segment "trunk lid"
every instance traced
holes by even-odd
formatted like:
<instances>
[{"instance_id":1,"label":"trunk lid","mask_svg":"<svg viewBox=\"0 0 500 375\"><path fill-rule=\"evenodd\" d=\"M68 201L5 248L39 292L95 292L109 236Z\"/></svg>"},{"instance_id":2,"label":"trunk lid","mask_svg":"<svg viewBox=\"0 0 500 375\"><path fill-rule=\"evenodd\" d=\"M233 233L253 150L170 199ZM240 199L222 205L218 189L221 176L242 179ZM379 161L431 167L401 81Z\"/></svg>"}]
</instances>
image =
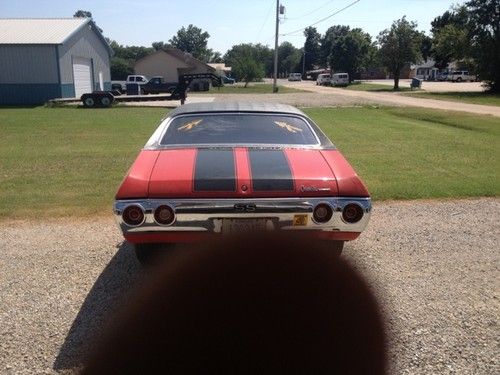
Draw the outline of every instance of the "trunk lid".
<instances>
[{"instance_id":1,"label":"trunk lid","mask_svg":"<svg viewBox=\"0 0 500 375\"><path fill-rule=\"evenodd\" d=\"M190 148L161 150L151 173L149 188L149 198L210 198L288 197L313 196L336 196L338 191L335 176L324 157L319 150L290 148L285 149L251 148L236 147L238 148Z\"/></svg>"}]
</instances>

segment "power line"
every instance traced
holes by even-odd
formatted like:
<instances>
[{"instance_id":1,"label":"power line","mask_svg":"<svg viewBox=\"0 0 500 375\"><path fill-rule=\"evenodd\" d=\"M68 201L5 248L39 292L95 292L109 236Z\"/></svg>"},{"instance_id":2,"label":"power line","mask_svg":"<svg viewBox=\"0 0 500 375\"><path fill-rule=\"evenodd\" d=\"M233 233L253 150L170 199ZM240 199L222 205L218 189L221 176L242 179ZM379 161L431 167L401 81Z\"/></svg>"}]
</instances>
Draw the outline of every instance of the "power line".
<instances>
[{"instance_id":1,"label":"power line","mask_svg":"<svg viewBox=\"0 0 500 375\"><path fill-rule=\"evenodd\" d=\"M297 32L302 31L309 27L316 25L332 17L349 8L359 2L361 0L356 0L354 1L343 8L317 21L316 22L304 27L287 33L281 34L279 35L284 36L285 36L296 33Z\"/></svg>"},{"instance_id":2,"label":"power line","mask_svg":"<svg viewBox=\"0 0 500 375\"><path fill-rule=\"evenodd\" d=\"M266 16L262 25L258 33L257 39L259 39L261 34L264 27L267 23L268 19L272 9L273 9L273 2L270 2L270 6Z\"/></svg>"},{"instance_id":3,"label":"power line","mask_svg":"<svg viewBox=\"0 0 500 375\"><path fill-rule=\"evenodd\" d=\"M289 18L285 18L288 20L296 20L307 16L312 14L321 9L327 5L331 3L336 0L330 0L312 11L303 15L299 17Z\"/></svg>"}]
</instances>

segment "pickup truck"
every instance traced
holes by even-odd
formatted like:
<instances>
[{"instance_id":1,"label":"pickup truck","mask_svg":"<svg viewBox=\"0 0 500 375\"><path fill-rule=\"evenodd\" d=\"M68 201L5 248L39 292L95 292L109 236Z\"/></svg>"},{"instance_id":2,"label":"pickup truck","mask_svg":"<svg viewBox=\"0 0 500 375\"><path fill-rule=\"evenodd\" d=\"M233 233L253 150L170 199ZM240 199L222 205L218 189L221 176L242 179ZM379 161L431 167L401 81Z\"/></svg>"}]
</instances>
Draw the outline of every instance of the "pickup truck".
<instances>
[{"instance_id":1,"label":"pickup truck","mask_svg":"<svg viewBox=\"0 0 500 375\"><path fill-rule=\"evenodd\" d=\"M178 82L165 82L161 76L151 78L147 83L141 85L140 90L141 94L151 94L168 93L172 93L178 85Z\"/></svg>"},{"instance_id":2,"label":"pickup truck","mask_svg":"<svg viewBox=\"0 0 500 375\"><path fill-rule=\"evenodd\" d=\"M112 90L118 90L121 92L126 92L126 84L129 83L133 83L146 84L148 81L147 77L143 75L128 75L126 80L124 81L111 81L111 84Z\"/></svg>"}]
</instances>

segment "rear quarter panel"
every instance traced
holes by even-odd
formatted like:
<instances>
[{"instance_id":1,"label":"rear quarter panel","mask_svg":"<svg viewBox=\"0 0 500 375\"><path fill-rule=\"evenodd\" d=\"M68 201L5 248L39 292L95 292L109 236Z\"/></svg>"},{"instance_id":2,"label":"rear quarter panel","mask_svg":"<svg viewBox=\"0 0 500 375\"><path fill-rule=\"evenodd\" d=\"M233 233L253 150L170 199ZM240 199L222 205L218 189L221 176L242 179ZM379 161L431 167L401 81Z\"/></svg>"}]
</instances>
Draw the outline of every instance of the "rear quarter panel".
<instances>
[{"instance_id":1,"label":"rear quarter panel","mask_svg":"<svg viewBox=\"0 0 500 375\"><path fill-rule=\"evenodd\" d=\"M159 151L146 150L142 150L137 157L121 184L115 198L118 199L123 199L144 198L148 196L150 179L153 168L159 155Z\"/></svg>"},{"instance_id":2,"label":"rear quarter panel","mask_svg":"<svg viewBox=\"0 0 500 375\"><path fill-rule=\"evenodd\" d=\"M336 178L338 187L338 195L346 197L369 197L370 195L365 185L361 179L356 173L350 164L338 150L323 150L321 153L330 166Z\"/></svg>"}]
</instances>

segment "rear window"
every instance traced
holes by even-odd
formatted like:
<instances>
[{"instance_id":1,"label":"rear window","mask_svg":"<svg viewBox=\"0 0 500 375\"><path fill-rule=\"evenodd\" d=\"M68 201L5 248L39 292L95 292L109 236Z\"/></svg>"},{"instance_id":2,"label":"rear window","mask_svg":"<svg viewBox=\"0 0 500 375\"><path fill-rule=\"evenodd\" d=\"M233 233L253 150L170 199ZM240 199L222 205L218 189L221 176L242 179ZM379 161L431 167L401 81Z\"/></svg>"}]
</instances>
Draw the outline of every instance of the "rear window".
<instances>
[{"instance_id":1,"label":"rear window","mask_svg":"<svg viewBox=\"0 0 500 375\"><path fill-rule=\"evenodd\" d=\"M177 145L220 144L236 145L240 144L263 145L318 145L318 140L307 122L300 117L287 115L261 114L200 114L175 117L170 123L161 141L161 145Z\"/></svg>"}]
</instances>

